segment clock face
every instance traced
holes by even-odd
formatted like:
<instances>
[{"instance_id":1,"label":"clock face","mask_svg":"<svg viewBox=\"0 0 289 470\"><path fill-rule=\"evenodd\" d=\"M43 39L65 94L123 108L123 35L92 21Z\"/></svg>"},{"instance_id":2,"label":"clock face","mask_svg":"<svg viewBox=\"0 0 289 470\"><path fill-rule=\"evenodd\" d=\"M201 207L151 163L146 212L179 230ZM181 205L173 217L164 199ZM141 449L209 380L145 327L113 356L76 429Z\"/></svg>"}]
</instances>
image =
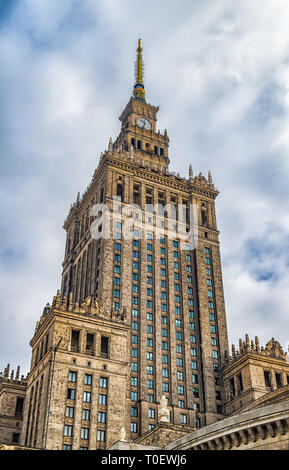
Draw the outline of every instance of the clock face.
<instances>
[{"instance_id":1,"label":"clock face","mask_svg":"<svg viewBox=\"0 0 289 470\"><path fill-rule=\"evenodd\" d=\"M138 126L147 130L151 130L152 126L150 122L146 119L142 117L137 119L137 124Z\"/></svg>"}]
</instances>

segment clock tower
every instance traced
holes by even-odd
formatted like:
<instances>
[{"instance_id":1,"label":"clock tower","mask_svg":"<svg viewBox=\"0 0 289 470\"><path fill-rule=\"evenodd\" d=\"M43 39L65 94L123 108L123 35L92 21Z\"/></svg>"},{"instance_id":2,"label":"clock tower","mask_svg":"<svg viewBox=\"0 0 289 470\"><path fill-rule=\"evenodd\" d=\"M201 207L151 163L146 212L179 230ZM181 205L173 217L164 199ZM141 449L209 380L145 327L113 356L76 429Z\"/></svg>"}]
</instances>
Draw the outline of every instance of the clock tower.
<instances>
[{"instance_id":1,"label":"clock tower","mask_svg":"<svg viewBox=\"0 0 289 470\"><path fill-rule=\"evenodd\" d=\"M143 67L141 41L139 38L139 43L137 51L136 74L136 82L134 86L133 95L119 118L122 123L121 132L115 144L117 146L121 146L124 150L133 152L136 159L140 162L149 163L153 163L156 169L163 169L168 168L169 160L168 155L169 140L166 129L162 135L156 128L158 107L153 106L145 101L145 90L143 82Z\"/></svg>"}]
</instances>

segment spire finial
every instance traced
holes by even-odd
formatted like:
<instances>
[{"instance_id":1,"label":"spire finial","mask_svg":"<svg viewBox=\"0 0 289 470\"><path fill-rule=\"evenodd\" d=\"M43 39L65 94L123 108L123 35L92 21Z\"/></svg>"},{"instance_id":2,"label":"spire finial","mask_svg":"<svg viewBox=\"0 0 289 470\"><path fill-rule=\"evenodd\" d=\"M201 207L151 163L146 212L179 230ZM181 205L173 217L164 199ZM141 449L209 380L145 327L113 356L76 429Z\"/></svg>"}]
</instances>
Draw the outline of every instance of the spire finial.
<instances>
[{"instance_id":1,"label":"spire finial","mask_svg":"<svg viewBox=\"0 0 289 470\"><path fill-rule=\"evenodd\" d=\"M141 38L139 38L138 41L137 56L137 60L135 66L135 76L136 82L134 86L134 89L133 94L135 98L141 101L145 102L145 93L143 81L144 69L144 65L142 59L142 55Z\"/></svg>"}]
</instances>

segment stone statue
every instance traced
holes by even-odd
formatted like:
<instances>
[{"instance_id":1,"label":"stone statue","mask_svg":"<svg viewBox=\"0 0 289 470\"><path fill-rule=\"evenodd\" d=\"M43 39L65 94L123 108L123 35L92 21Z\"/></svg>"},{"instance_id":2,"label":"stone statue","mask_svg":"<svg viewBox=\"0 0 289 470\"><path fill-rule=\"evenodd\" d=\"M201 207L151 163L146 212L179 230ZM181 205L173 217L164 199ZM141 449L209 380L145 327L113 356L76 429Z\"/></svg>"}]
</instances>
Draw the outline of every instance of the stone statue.
<instances>
[{"instance_id":1,"label":"stone statue","mask_svg":"<svg viewBox=\"0 0 289 470\"><path fill-rule=\"evenodd\" d=\"M126 432L124 427L122 427L119 433L119 441L122 442L126 442Z\"/></svg>"},{"instance_id":2,"label":"stone statue","mask_svg":"<svg viewBox=\"0 0 289 470\"><path fill-rule=\"evenodd\" d=\"M169 421L169 417L170 413L167 407L168 403L167 398L163 395L160 401L159 418L159 422L163 422L168 423Z\"/></svg>"}]
</instances>

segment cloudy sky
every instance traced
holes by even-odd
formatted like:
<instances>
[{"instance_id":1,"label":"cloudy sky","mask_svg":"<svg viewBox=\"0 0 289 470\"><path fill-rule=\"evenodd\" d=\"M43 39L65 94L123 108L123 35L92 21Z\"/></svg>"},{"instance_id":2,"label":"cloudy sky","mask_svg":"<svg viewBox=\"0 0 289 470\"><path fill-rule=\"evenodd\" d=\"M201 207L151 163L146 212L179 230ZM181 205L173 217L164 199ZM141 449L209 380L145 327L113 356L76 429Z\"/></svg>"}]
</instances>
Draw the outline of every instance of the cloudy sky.
<instances>
[{"instance_id":1,"label":"cloudy sky","mask_svg":"<svg viewBox=\"0 0 289 470\"><path fill-rule=\"evenodd\" d=\"M287 301L289 278L289 13L289 0L148 0L144 3L128 0L0 0L0 148L1 152L0 195L1 215L0 244L0 371L9 361L14 368L19 363L27 373L30 361L29 341L46 302L51 301L60 283L65 237L62 226L70 205L75 199L78 191L84 192L98 163L100 152L107 148L109 137L116 138L120 128L118 117L132 94L135 53L139 33L143 39L147 97L149 102L160 107L158 124L161 131L167 128L170 139L171 170L187 176L190 162L195 173L212 171L214 181L220 192L217 202L226 304L230 341L235 343L246 333L259 336L263 345L274 335L286 348L289 343L289 305Z\"/></svg>"}]
</instances>

